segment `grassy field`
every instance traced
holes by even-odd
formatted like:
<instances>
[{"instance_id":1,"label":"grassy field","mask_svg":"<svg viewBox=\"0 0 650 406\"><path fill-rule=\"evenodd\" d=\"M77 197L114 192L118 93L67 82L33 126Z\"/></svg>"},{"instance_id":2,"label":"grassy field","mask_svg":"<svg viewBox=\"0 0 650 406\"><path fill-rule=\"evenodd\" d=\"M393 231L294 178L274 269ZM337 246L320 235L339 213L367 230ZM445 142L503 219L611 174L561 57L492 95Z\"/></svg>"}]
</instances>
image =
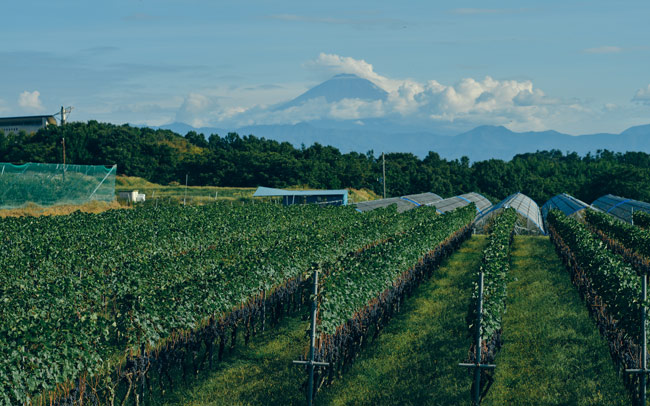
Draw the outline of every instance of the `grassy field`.
<instances>
[{"instance_id":1,"label":"grassy field","mask_svg":"<svg viewBox=\"0 0 650 406\"><path fill-rule=\"evenodd\" d=\"M188 186L186 191L185 185L169 185L165 186L149 182L142 178L123 176L116 176L116 192L132 190L136 189L141 193L146 194L146 198L150 200L154 198L167 199L182 202L185 196L187 196L187 204L200 204L212 202L216 199L239 200L243 200L252 199L256 188L234 187L194 186ZM349 203L377 199L380 197L372 191L365 189L360 190L349 188ZM288 189L309 189L309 188L296 186Z\"/></svg>"},{"instance_id":2,"label":"grassy field","mask_svg":"<svg viewBox=\"0 0 650 406\"><path fill-rule=\"evenodd\" d=\"M482 405L629 405L631 402L609 355L607 343L602 339L583 302L548 239L544 237L516 237L513 248L511 274L513 281L508 284L507 310L503 322L503 332L504 344L496 359L495 381Z\"/></svg>"}]
</instances>

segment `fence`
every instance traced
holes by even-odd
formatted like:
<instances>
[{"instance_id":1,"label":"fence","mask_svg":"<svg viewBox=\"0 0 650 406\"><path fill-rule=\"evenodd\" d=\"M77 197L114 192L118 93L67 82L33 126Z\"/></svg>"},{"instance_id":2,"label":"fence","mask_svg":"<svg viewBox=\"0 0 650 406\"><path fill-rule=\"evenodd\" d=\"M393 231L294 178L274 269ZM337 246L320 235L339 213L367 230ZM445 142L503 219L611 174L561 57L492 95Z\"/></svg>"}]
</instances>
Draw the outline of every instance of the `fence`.
<instances>
[{"instance_id":1,"label":"fence","mask_svg":"<svg viewBox=\"0 0 650 406\"><path fill-rule=\"evenodd\" d=\"M82 204L93 200L109 202L115 200L115 186L116 166L108 167L97 165L74 165L31 163L20 165L15 165L8 163L0 163L0 209L7 209L21 207L29 203L33 203L42 206L49 206L63 204Z\"/></svg>"}]
</instances>

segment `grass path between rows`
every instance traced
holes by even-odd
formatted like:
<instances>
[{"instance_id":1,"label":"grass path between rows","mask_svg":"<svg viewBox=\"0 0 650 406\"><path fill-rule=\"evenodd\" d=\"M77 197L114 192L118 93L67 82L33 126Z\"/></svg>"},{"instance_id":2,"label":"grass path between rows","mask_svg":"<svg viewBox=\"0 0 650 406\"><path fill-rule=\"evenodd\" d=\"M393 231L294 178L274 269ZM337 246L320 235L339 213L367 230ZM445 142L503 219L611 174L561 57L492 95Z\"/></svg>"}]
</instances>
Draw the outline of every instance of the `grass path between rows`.
<instances>
[{"instance_id":1,"label":"grass path between rows","mask_svg":"<svg viewBox=\"0 0 650 406\"><path fill-rule=\"evenodd\" d=\"M401 312L384 329L379 337L364 348L361 355L342 379L321 390L316 397L316 405L469 405L469 386L472 380L465 370L455 365L466 357L469 344L466 334L465 317L471 289L470 273L478 266L486 239L474 236L435 271L431 279L424 282L402 306ZM218 368L186 386L178 388L166 397L165 404L190 406L207 405L305 405L305 396L300 387L307 377L301 368L291 365L291 361L298 358L309 341L305 333L309 323L296 317L289 317L265 333L252 339L247 347L240 345L220 363Z\"/></svg>"},{"instance_id":2,"label":"grass path between rows","mask_svg":"<svg viewBox=\"0 0 650 406\"><path fill-rule=\"evenodd\" d=\"M407 301L400 314L392 320L375 342L368 346L342 379L318 395L317 405L470 405L469 389L471 378L466 369L457 366L467 355L470 343L467 333L466 317L471 291L471 273L479 266L486 241L484 236L474 236L438 268L431 279L420 286L415 294Z\"/></svg>"},{"instance_id":3,"label":"grass path between rows","mask_svg":"<svg viewBox=\"0 0 650 406\"><path fill-rule=\"evenodd\" d=\"M605 341L600 335L595 324L590 318L585 304L572 284L568 273L556 254L550 239L543 237L516 237L513 246L510 275L514 279L507 286L507 310L502 323L504 344L496 358L495 380L482 405L625 405L631 404L621 379L616 372Z\"/></svg>"}]
</instances>

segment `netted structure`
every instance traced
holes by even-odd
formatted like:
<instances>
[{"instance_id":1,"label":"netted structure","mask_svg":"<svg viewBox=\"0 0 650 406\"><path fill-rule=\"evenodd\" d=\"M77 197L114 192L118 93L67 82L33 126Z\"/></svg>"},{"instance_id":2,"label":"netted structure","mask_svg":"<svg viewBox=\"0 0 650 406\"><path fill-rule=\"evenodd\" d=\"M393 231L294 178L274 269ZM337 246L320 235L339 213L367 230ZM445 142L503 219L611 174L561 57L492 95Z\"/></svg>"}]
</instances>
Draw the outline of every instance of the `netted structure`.
<instances>
[{"instance_id":1,"label":"netted structure","mask_svg":"<svg viewBox=\"0 0 650 406\"><path fill-rule=\"evenodd\" d=\"M552 209L557 209L561 211L566 215L580 220L584 215L584 210L590 207L588 204L576 198L565 193L557 195L550 199L543 205L541 209L543 219L545 223L549 211Z\"/></svg>"},{"instance_id":2,"label":"netted structure","mask_svg":"<svg viewBox=\"0 0 650 406\"><path fill-rule=\"evenodd\" d=\"M424 193L408 195L400 197L403 199L414 203L419 206L422 205L429 205L434 202L442 200L442 197L434 193L428 192L429 193Z\"/></svg>"},{"instance_id":3,"label":"netted structure","mask_svg":"<svg viewBox=\"0 0 650 406\"><path fill-rule=\"evenodd\" d=\"M15 165L8 163L0 163L0 209L16 208L32 203L42 206L49 206L63 204L82 204L93 200L109 202L115 200L115 186L116 166L108 167L102 166L29 163L21 165Z\"/></svg>"},{"instance_id":4,"label":"netted structure","mask_svg":"<svg viewBox=\"0 0 650 406\"><path fill-rule=\"evenodd\" d=\"M592 203L592 206L617 218L626 222L631 223L633 214L635 212L642 211L650 213L650 205L649 203L608 194L599 198Z\"/></svg>"},{"instance_id":5,"label":"netted structure","mask_svg":"<svg viewBox=\"0 0 650 406\"><path fill-rule=\"evenodd\" d=\"M541 214L539 207L535 202L527 196L521 193L516 193L509 196L482 215L475 220L475 230L478 232L485 232L489 227L494 215L509 207L515 209L518 214L518 218L515 227L516 234L530 234L534 235L545 234L545 231Z\"/></svg>"},{"instance_id":6,"label":"netted structure","mask_svg":"<svg viewBox=\"0 0 650 406\"><path fill-rule=\"evenodd\" d=\"M357 203L356 205L356 209L361 212L365 212L379 208L387 207L393 204L397 205L397 211L401 213L419 206L415 203L398 197L393 198L381 199Z\"/></svg>"},{"instance_id":7,"label":"netted structure","mask_svg":"<svg viewBox=\"0 0 650 406\"><path fill-rule=\"evenodd\" d=\"M481 215L488 211L492 207L492 203L485 197L477 193L472 192L472 193L463 194L458 196L448 198L429 204L435 206L438 212L442 214L453 210L459 207L463 207L473 203L475 204L477 211L477 215Z\"/></svg>"}]
</instances>

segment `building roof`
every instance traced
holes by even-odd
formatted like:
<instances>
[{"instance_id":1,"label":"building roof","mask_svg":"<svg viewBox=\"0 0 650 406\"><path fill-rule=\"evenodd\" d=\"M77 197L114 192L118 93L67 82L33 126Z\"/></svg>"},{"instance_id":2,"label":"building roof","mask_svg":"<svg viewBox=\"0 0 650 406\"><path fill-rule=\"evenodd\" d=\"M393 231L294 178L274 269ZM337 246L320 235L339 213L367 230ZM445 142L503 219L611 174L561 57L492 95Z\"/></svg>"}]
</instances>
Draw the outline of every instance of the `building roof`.
<instances>
[{"instance_id":1,"label":"building roof","mask_svg":"<svg viewBox=\"0 0 650 406\"><path fill-rule=\"evenodd\" d=\"M46 115L42 115L26 116L4 117L0 117L0 120L4 120L23 119L27 119L46 118L53 118L54 116L50 114Z\"/></svg>"},{"instance_id":2,"label":"building roof","mask_svg":"<svg viewBox=\"0 0 650 406\"><path fill-rule=\"evenodd\" d=\"M649 203L608 194L599 198L592 203L592 206L605 212L626 222L631 223L632 217L634 211L644 211L650 213L650 205Z\"/></svg>"},{"instance_id":3,"label":"building roof","mask_svg":"<svg viewBox=\"0 0 650 406\"><path fill-rule=\"evenodd\" d=\"M576 198L565 193L562 193L551 198L542 206L541 210L543 219L546 220L548 213L551 209L557 209L562 211L565 215L569 216L575 213L585 209L589 207L588 204Z\"/></svg>"},{"instance_id":4,"label":"building roof","mask_svg":"<svg viewBox=\"0 0 650 406\"><path fill-rule=\"evenodd\" d=\"M338 190L288 190L273 188L263 187L259 186L253 196L256 197L264 197L287 196L334 196L347 195L348 191L344 189Z\"/></svg>"}]
</instances>

